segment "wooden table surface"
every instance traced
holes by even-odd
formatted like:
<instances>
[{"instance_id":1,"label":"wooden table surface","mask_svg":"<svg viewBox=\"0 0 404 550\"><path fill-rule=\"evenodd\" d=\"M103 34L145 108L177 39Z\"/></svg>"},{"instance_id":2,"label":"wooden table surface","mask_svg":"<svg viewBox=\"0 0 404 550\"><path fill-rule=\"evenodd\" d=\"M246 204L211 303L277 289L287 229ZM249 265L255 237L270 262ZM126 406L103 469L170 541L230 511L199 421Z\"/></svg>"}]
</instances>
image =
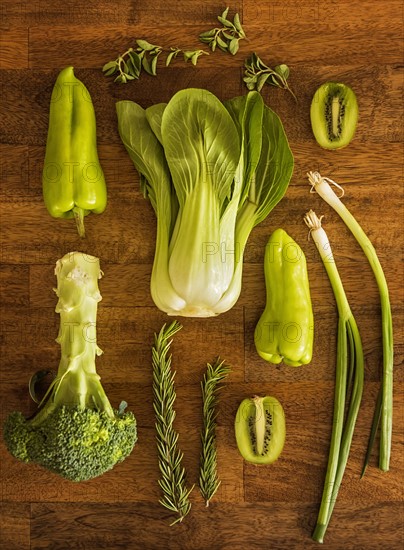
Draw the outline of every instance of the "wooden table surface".
<instances>
[{"instance_id":1,"label":"wooden table surface","mask_svg":"<svg viewBox=\"0 0 404 550\"><path fill-rule=\"evenodd\" d=\"M79 485L13 459L0 443L2 504L0 543L1 549L186 549L315 548L311 535L321 498L331 429L336 347L336 308L329 281L301 217L310 208L326 216L324 221L351 305L361 330L365 354L365 388L351 455L324 546L329 549L403 548L403 296L402 69L402 1L352 0L267 2L240 0L231 6L239 12L251 42L243 42L235 58L220 52L201 58L196 68L178 61L175 66L159 69L159 77L142 76L140 81L120 87L102 75L100 67L142 37L162 44L198 47L197 34L214 26L216 16L225 7L218 2L105 0L29 2L24 0L2 0L1 19L1 271L1 421L11 410L34 411L26 387L31 373L41 368L56 369L60 350L55 342L59 320L55 309L54 264L62 255L77 248L100 257L105 276L99 284L103 298L99 308L98 339L104 355L97 360L98 369L113 405L127 399L138 420L139 440L131 457L102 477ZM222 99L245 93L242 77L243 60L254 50L269 64L286 63L291 67L290 83L299 99L297 105L287 92L266 86L262 97L282 118L295 158L295 171L285 198L259 227L253 230L247 246L241 297L233 310L214 319L180 319L184 326L173 345L173 364L177 371L177 425L190 485L197 482L201 415L200 381L207 361L219 354L232 365L232 372L223 389L218 422L219 473L223 484L207 510L196 487L191 496L192 511L183 524L169 528L170 514L159 505L158 472L152 403L151 336L169 319L153 305L149 291L156 225L153 212L140 193L138 177L119 139L114 104L119 99L132 99L144 106L168 100L177 90L188 87L205 87ZM72 64L91 93L97 117L99 153L108 184L109 202L105 214L86 218L87 238L79 241L73 222L51 219L42 202L41 177L51 91L59 69ZM255 352L252 332L264 306L263 252L268 235L281 226L299 242L307 256L315 319L315 349L312 364L298 369L266 364ZM367 261L341 220L318 196L310 195L305 173L315 169L345 185L345 201L375 244L390 287L395 337L394 429L390 473L379 472L375 456L364 480L359 478L379 382L381 361L380 312L377 288ZM288 425L285 449L277 464L262 468L244 463L237 451L233 430L234 415L242 398L256 394L274 394L283 404ZM315 143L310 129L309 108L313 92L324 80L340 80L354 87L361 111L356 137L349 147L338 152L324 151Z\"/></svg>"}]
</instances>

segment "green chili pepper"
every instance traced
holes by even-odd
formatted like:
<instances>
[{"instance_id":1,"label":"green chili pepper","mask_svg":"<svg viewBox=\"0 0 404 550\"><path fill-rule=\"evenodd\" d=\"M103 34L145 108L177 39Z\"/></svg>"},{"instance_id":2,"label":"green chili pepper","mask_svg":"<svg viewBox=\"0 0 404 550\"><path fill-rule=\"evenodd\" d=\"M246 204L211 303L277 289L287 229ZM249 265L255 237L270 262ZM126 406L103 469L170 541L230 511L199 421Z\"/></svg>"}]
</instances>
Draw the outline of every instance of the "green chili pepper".
<instances>
[{"instance_id":1,"label":"green chili pepper","mask_svg":"<svg viewBox=\"0 0 404 550\"><path fill-rule=\"evenodd\" d=\"M277 229L269 238L265 252L264 267L267 296L267 301L265 309L255 329L255 343L258 354L268 362L276 364L282 362L290 366L298 366L309 363L312 357L314 330L314 323L305 255L297 243L282 229Z\"/></svg>"},{"instance_id":2,"label":"green chili pepper","mask_svg":"<svg viewBox=\"0 0 404 550\"><path fill-rule=\"evenodd\" d=\"M50 110L49 124L43 175L43 194L46 207L51 215L58 218L75 218L80 236L84 237L84 216L91 212L102 213L106 206L107 199L105 179L98 157L96 139L96 123L94 110L90 95L83 83L74 76L73 67L67 67L60 72L52 92Z\"/></svg>"}]
</instances>

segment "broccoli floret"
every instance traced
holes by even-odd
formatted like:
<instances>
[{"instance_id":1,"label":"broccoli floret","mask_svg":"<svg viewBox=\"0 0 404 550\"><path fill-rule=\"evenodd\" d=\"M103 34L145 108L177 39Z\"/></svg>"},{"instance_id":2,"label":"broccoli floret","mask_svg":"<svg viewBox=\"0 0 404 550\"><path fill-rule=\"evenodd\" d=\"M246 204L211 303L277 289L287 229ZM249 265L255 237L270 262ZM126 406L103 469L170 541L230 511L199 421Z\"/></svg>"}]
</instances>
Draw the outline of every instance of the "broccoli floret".
<instances>
[{"instance_id":1,"label":"broccoli floret","mask_svg":"<svg viewBox=\"0 0 404 550\"><path fill-rule=\"evenodd\" d=\"M98 259L78 252L68 254L57 263L55 272L58 280L57 294L59 299L56 309L61 315L60 331L57 341L61 344L62 354L57 375L47 392L35 415L27 419L19 412L12 412L5 421L4 438L9 452L21 461L36 463L72 481L84 481L101 475L126 458L132 451L137 439L136 419L132 413L114 410L105 393L95 367L95 355L101 353L95 340L95 325L97 304L101 299L98 289L98 279L101 275ZM89 335L89 328L93 328L93 334Z\"/></svg>"}]
</instances>

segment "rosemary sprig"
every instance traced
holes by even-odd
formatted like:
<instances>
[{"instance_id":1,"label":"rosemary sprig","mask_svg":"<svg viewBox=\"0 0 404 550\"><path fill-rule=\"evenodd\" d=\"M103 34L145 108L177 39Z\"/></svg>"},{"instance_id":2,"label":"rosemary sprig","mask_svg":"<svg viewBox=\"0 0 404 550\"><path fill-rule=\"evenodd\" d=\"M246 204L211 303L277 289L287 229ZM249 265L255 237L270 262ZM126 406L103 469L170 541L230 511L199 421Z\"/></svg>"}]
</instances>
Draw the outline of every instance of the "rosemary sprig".
<instances>
[{"instance_id":1,"label":"rosemary sprig","mask_svg":"<svg viewBox=\"0 0 404 550\"><path fill-rule=\"evenodd\" d=\"M154 345L152 351L154 408L156 419L157 443L161 476L159 483L163 495L159 502L168 509L176 513L178 517L171 525L182 521L191 509L191 503L189 499L189 495L193 489L188 490L186 484L186 474L182 462L183 454L178 447L178 433L173 426L175 415L174 404L176 397L174 381L175 371L171 371L171 355L168 356L173 336L183 327L175 320L169 327L164 324L159 334L155 334Z\"/></svg>"},{"instance_id":2,"label":"rosemary sprig","mask_svg":"<svg viewBox=\"0 0 404 550\"><path fill-rule=\"evenodd\" d=\"M203 430L201 434L202 446L200 461L200 472L199 481L200 491L208 507L210 501L219 487L221 482L218 478L217 469L216 423L217 414L216 407L218 399L218 384L222 382L230 372L230 367L226 366L223 361L218 358L212 366L209 362L201 384L203 403Z\"/></svg>"},{"instance_id":3,"label":"rosemary sprig","mask_svg":"<svg viewBox=\"0 0 404 550\"><path fill-rule=\"evenodd\" d=\"M288 90L296 101L296 96L290 88L287 81L290 72L289 67L285 64L278 65L273 69L266 65L255 52L245 61L245 75L243 79L249 90L254 90L261 91L265 83L284 89Z\"/></svg>"},{"instance_id":4,"label":"rosemary sprig","mask_svg":"<svg viewBox=\"0 0 404 550\"><path fill-rule=\"evenodd\" d=\"M182 51L184 62L190 60L193 65L196 65L199 57L204 54L209 56L209 53L203 50L185 50L175 47L171 47L167 51L161 46L153 44L143 39L136 40L137 48L130 48L114 60L109 62L104 65L102 70L106 76L118 75L114 78L114 82L125 83L131 80L136 80L140 78L142 69L151 76L156 76L158 59L161 54L166 55L165 66L168 66Z\"/></svg>"},{"instance_id":5,"label":"rosemary sprig","mask_svg":"<svg viewBox=\"0 0 404 550\"><path fill-rule=\"evenodd\" d=\"M246 35L241 24L239 14L235 14L232 21L227 18L229 10L228 6L221 15L217 17L218 21L222 24L222 27L217 27L202 33L199 36L200 41L207 44L213 52L218 48L223 51L235 55L239 48L239 40L246 39Z\"/></svg>"}]
</instances>

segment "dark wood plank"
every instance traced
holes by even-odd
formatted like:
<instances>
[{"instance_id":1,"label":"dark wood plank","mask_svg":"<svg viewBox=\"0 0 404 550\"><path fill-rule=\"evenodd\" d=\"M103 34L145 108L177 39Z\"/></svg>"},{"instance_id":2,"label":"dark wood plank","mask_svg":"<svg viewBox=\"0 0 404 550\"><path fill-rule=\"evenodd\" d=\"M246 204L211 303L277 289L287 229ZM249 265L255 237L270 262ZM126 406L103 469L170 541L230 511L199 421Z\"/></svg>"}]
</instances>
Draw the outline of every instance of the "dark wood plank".
<instances>
[{"instance_id":1,"label":"dark wood plank","mask_svg":"<svg viewBox=\"0 0 404 550\"><path fill-rule=\"evenodd\" d=\"M11 550L30 550L31 546L30 531L30 504L26 503L19 503L2 500L0 504L0 545L2 549Z\"/></svg>"},{"instance_id":2,"label":"dark wood plank","mask_svg":"<svg viewBox=\"0 0 404 550\"><path fill-rule=\"evenodd\" d=\"M0 34L0 69L13 69L11 70L28 68L28 33L27 29L19 27L15 27L7 29L2 28Z\"/></svg>"},{"instance_id":3,"label":"dark wood plank","mask_svg":"<svg viewBox=\"0 0 404 550\"><path fill-rule=\"evenodd\" d=\"M87 0L84 6L82 0L70 0L66 5L55 0L50 0L45 4L28 2L24 0L3 0L0 18L0 24L6 27L17 24L24 25L30 28L62 25L64 29L74 26L81 26L85 28L92 25L98 26L107 25L120 26L145 24L158 26L171 17L167 10L167 3L163 0L150 0L146 4L139 0L117 0L112 4L107 0ZM190 2L178 2L175 7L176 16L183 26L193 26L197 23L203 24L214 23L218 12L217 3L211 0L206 0L205 2L190 6ZM237 1L232 4L232 8L242 13L242 2ZM170 20L171 27L175 29L175 21Z\"/></svg>"},{"instance_id":4,"label":"dark wood plank","mask_svg":"<svg viewBox=\"0 0 404 550\"><path fill-rule=\"evenodd\" d=\"M19 265L21 266L0 265L0 307L15 305L28 305L29 301L29 270L27 266Z\"/></svg>"},{"instance_id":5,"label":"dark wood plank","mask_svg":"<svg viewBox=\"0 0 404 550\"><path fill-rule=\"evenodd\" d=\"M188 522L173 529L168 526L169 519L168 514L162 513L155 505L144 503L133 505L112 506L96 504L70 505L50 504L34 504L32 522L32 549L49 548L126 548L131 550L142 547L155 550L163 547L169 549L198 548L198 550L260 548L266 545L284 550L296 547L296 537L307 542L299 548L316 548L316 544L309 539L315 520L317 508L313 503L307 501L287 506L277 503L261 503L219 506L213 505L207 509L195 505ZM341 546L340 524L350 524L355 532L355 540L347 540L343 547L349 550L366 549L372 550L379 547L376 537L369 537L368 525L373 524L372 533L380 536L388 547L397 550L402 536L402 510L399 503L392 504L388 502L363 505L353 502L336 513L327 537L327 548L339 550Z\"/></svg>"}]
</instances>

